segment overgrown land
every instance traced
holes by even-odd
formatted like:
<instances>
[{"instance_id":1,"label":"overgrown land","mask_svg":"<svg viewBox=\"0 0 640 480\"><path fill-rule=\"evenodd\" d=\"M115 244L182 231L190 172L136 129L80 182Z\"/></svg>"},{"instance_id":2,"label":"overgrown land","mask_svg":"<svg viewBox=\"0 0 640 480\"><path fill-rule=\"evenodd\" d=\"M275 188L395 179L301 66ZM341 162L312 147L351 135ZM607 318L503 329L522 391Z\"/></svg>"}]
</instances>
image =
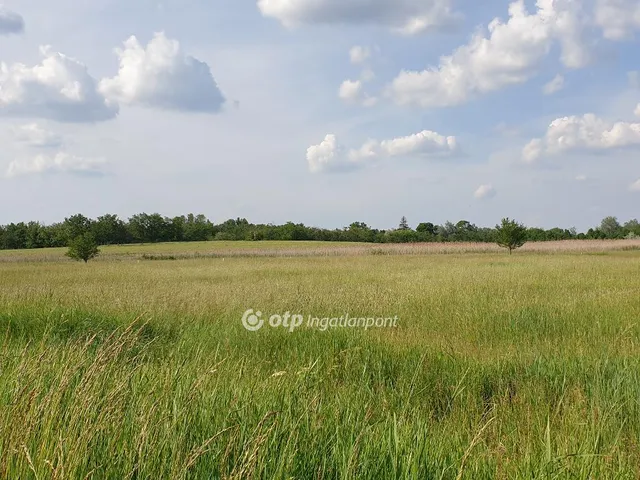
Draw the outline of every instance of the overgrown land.
<instances>
[{"instance_id":1,"label":"overgrown land","mask_svg":"<svg viewBox=\"0 0 640 480\"><path fill-rule=\"evenodd\" d=\"M335 244L330 251L324 244L294 243L216 242L105 247L98 258L86 265L66 259L63 250L0 251L0 478L22 479L299 478L429 479L528 478L638 478L640 474L640 279L638 242L627 240L623 249L616 243L569 243L543 251L528 246L510 256L486 246L460 245L459 249ZM398 328L312 330L302 327L292 333L266 326L255 333L244 329L240 318L248 308L270 315L288 312L317 316L399 316Z\"/></svg>"}]
</instances>

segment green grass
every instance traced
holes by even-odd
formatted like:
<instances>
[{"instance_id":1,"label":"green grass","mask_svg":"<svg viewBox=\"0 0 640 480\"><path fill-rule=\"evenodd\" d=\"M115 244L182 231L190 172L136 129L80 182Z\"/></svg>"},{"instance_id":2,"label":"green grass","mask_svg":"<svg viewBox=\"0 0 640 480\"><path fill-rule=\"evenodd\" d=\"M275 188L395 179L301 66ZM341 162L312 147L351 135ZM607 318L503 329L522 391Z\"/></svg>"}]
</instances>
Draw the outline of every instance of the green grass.
<instances>
[{"instance_id":1,"label":"green grass","mask_svg":"<svg viewBox=\"0 0 640 480\"><path fill-rule=\"evenodd\" d=\"M640 308L640 251L606 252L601 255L555 254L344 255L340 256L195 258L170 261L140 261L137 256L79 264L42 252L6 253L0 269L0 478L128 478L132 479L187 478L363 478L367 479L434 478L637 478L640 474L640 328L637 321ZM289 312L322 316L400 316L398 329L316 331L302 328L292 333L265 327L258 332L246 332L239 319L249 307L268 314ZM140 255L178 255L185 248L211 250L211 243L177 247L168 244L160 246L108 247ZM268 248L318 250L318 244L277 244ZM224 245L223 249L244 248L248 244Z\"/></svg>"}]
</instances>

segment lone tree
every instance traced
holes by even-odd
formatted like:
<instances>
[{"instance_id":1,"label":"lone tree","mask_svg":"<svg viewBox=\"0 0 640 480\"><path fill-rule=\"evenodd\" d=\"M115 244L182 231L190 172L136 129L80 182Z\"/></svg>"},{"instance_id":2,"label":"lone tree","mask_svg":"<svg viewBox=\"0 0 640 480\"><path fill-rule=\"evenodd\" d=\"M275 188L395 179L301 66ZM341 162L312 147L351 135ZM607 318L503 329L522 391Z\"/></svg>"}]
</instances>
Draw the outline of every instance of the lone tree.
<instances>
[{"instance_id":1,"label":"lone tree","mask_svg":"<svg viewBox=\"0 0 640 480\"><path fill-rule=\"evenodd\" d=\"M499 246L508 249L510 255L513 250L522 247L526 242L526 236L527 230L525 226L516 222L517 221L507 218L502 219L501 225L496 225L496 241Z\"/></svg>"},{"instance_id":2,"label":"lone tree","mask_svg":"<svg viewBox=\"0 0 640 480\"><path fill-rule=\"evenodd\" d=\"M100 252L94 236L90 233L85 233L74 238L70 241L68 251L66 254L69 258L80 261L81 260L86 263L91 259L95 258Z\"/></svg>"},{"instance_id":3,"label":"lone tree","mask_svg":"<svg viewBox=\"0 0 640 480\"><path fill-rule=\"evenodd\" d=\"M410 230L410 226L409 226L407 218L404 216L403 216L400 221L400 223L398 229L401 230Z\"/></svg>"}]
</instances>

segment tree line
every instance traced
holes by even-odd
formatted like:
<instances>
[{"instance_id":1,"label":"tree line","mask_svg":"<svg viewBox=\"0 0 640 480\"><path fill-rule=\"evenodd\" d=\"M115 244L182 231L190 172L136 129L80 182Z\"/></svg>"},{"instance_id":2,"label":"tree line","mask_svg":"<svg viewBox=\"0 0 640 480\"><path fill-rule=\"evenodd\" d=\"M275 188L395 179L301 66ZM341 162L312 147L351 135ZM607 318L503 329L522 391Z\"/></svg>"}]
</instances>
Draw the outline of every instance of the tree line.
<instances>
[{"instance_id":1,"label":"tree line","mask_svg":"<svg viewBox=\"0 0 640 480\"><path fill-rule=\"evenodd\" d=\"M104 215L92 220L81 214L73 215L58 223L44 225L38 222L14 223L0 226L0 249L26 249L68 246L73 239L89 233L98 245L170 242L182 242L215 240L224 241L253 241L272 240L295 241L326 241L380 243L445 242L478 242L493 243L498 240L498 232L496 228L479 227L465 219L455 223L447 222L442 225L424 222L412 228L406 218L402 218L397 227L386 230L375 229L362 222L355 222L343 229L328 229L311 227L290 222L281 225L265 224L254 224L243 218L231 219L219 224L214 224L204 215L189 215L170 218L156 213L152 214L142 213L133 216L126 221L113 214ZM546 241L576 239L616 239L640 237L640 223L635 219L622 224L614 217L607 217L596 227L590 229L585 233L578 233L575 228L568 229L556 228L549 229L535 228L526 228L526 241Z\"/></svg>"}]
</instances>

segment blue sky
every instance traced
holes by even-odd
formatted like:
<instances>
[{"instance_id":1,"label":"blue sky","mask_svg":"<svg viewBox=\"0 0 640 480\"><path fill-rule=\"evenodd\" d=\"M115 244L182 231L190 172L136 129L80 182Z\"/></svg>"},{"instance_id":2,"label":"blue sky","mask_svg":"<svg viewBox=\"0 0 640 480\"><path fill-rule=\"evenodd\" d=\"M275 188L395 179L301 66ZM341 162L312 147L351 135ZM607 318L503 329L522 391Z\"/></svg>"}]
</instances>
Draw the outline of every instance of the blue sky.
<instances>
[{"instance_id":1,"label":"blue sky","mask_svg":"<svg viewBox=\"0 0 640 480\"><path fill-rule=\"evenodd\" d=\"M449 0L179 0L96 0L83 4L73 1L7 0L0 9L0 122L0 192L0 223L33 219L49 223L78 212L91 216L114 212L123 217L142 211L173 215L200 211L215 221L241 216L256 222L297 222L337 228L358 220L380 228L393 227L404 214L411 223L467 220L491 226L507 215L531 225L588 228L610 214L624 221L638 216L640 200L640 107L640 48L640 0L543 0L528 2Z\"/></svg>"}]
</instances>

